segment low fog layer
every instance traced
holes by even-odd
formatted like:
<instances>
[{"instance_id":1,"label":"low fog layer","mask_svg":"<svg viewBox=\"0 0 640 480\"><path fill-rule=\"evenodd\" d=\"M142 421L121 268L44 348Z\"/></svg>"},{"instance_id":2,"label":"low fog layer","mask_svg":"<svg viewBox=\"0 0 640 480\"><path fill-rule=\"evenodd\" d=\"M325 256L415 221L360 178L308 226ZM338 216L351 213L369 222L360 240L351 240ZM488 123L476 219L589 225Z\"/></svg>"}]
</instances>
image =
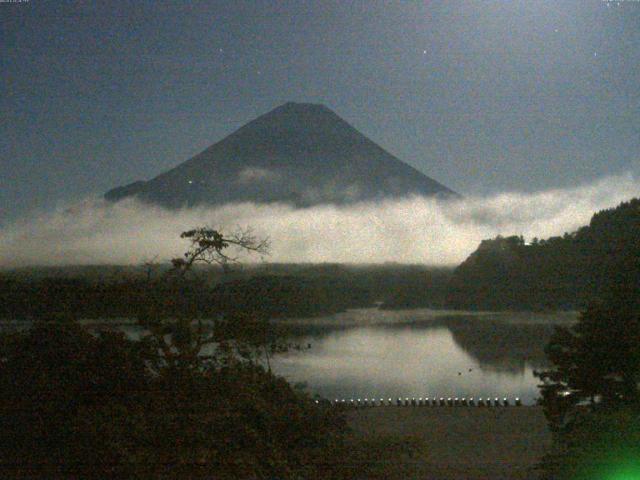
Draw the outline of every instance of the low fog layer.
<instances>
[{"instance_id":1,"label":"low fog layer","mask_svg":"<svg viewBox=\"0 0 640 480\"><path fill-rule=\"evenodd\" d=\"M128 200L113 204L91 199L75 205L57 208L54 212L40 213L0 227L0 266L4 268L31 265L107 264L136 264L157 257L158 261L167 260L183 253L188 245L178 237L182 231L198 226L209 226L227 232L250 227L256 236L270 238L271 254L264 258L247 256L244 261L373 263L390 262L450 265L459 263L475 250L481 240L501 235L522 235L528 240L534 237L544 238L572 231L588 223L594 212L640 195L640 184L630 175L606 178L593 184L569 189L553 190L531 194L505 193L483 198L478 197L446 202L420 197L376 203L363 203L346 206L331 205L300 209L282 204L240 204L217 207L203 207L171 211Z\"/></svg>"}]
</instances>

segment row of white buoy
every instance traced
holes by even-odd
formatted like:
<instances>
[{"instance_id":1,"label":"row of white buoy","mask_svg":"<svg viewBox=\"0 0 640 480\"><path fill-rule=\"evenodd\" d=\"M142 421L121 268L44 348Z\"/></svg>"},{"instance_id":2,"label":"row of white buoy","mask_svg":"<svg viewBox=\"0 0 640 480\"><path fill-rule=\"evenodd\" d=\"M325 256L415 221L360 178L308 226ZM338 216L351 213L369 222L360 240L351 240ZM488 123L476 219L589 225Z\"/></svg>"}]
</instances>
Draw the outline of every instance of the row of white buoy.
<instances>
[{"instance_id":1,"label":"row of white buoy","mask_svg":"<svg viewBox=\"0 0 640 480\"><path fill-rule=\"evenodd\" d=\"M398 406L431 407L506 407L511 405L518 406L522 406L522 402L520 398L516 397L512 403L507 397L483 398L450 397L446 398L442 397L422 397L418 398L414 397L396 398L395 400L391 398L370 399L368 398L335 399L328 402L334 406L365 407ZM316 403L321 403L321 400L316 400Z\"/></svg>"}]
</instances>

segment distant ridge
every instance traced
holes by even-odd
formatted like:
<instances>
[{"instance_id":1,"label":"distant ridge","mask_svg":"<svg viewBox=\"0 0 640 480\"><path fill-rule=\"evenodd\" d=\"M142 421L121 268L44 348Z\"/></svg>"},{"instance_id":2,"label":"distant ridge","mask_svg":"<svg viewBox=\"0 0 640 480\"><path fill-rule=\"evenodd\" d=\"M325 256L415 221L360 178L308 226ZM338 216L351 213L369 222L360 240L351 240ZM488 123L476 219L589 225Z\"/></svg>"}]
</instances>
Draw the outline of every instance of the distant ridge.
<instances>
[{"instance_id":1,"label":"distant ridge","mask_svg":"<svg viewBox=\"0 0 640 480\"><path fill-rule=\"evenodd\" d=\"M138 181L125 186L114 188L105 194L106 200L115 201L134 196L146 202L172 208L205 204L221 204L235 202L256 202L260 203L285 202L305 206L327 203L349 203L357 201L404 197L414 195L450 197L458 194L396 158L362 134L324 105L288 102L253 120L192 158L148 181Z\"/></svg>"}]
</instances>

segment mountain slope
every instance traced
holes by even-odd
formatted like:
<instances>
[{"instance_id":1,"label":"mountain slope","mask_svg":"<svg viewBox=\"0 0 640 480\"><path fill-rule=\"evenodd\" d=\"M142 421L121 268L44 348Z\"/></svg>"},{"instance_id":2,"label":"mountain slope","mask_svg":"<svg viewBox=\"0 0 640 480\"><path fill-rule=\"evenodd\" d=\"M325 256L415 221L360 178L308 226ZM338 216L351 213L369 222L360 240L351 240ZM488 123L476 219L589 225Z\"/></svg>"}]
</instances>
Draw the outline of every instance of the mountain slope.
<instances>
[{"instance_id":1,"label":"mountain slope","mask_svg":"<svg viewBox=\"0 0 640 480\"><path fill-rule=\"evenodd\" d=\"M476 251L457 267L449 283L446 303L449 308L495 310L581 309L596 297L605 297L612 288L629 292L629 303L640 294L640 199L635 198L616 207L594 214L589 224L570 234L545 240L534 240L527 245L522 237L501 237L491 240L484 240Z\"/></svg>"},{"instance_id":2,"label":"mountain slope","mask_svg":"<svg viewBox=\"0 0 640 480\"><path fill-rule=\"evenodd\" d=\"M146 182L140 181L108 191L104 198L114 202L133 195L145 201L173 208L201 204L219 204L233 202L287 202L302 206L324 203L342 203L371 199L408 196L414 194L430 196L458 196L454 192L401 161L367 138L324 105L287 103L255 119L199 154L174 168Z\"/></svg>"}]
</instances>

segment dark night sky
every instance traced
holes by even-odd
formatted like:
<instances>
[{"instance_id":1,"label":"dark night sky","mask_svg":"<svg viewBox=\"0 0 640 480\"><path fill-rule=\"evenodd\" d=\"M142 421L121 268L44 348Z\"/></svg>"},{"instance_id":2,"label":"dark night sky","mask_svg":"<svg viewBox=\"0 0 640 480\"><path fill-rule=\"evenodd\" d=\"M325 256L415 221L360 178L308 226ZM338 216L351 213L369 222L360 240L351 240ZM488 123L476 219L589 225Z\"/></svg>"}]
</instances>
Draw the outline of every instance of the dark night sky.
<instances>
[{"instance_id":1,"label":"dark night sky","mask_svg":"<svg viewBox=\"0 0 640 480\"><path fill-rule=\"evenodd\" d=\"M194 155L248 121L286 101L324 103L387 150L462 194L484 194L508 190L533 191L581 184L606 175L640 171L640 1L607 2L597 0L509 1L467 0L404 2L240 2L162 1L74 2L31 0L25 3L0 3L0 55L2 78L0 89L0 221L63 200L72 200L139 179L148 179Z\"/></svg>"}]
</instances>

